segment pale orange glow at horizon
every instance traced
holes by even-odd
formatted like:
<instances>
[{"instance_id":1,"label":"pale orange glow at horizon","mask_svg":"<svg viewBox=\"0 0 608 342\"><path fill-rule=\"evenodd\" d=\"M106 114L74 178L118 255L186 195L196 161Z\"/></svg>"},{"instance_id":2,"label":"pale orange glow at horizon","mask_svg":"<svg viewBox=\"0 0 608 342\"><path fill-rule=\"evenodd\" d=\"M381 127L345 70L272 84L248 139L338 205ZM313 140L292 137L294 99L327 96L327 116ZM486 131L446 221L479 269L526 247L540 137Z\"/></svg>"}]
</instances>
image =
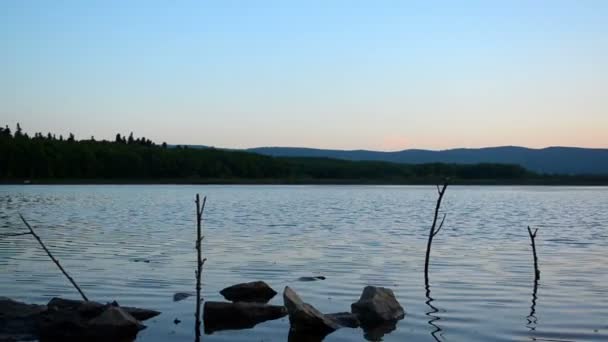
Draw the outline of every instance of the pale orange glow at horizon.
<instances>
[{"instance_id":1,"label":"pale orange glow at horizon","mask_svg":"<svg viewBox=\"0 0 608 342\"><path fill-rule=\"evenodd\" d=\"M24 3L4 7L0 17L0 124L14 127L18 121L29 132L73 133L81 138L113 139L116 133L133 133L161 142L234 148L274 146L380 150L469 148L512 145L536 148L559 146L608 148L608 2L553 2L545 6L517 2L498 4L490 2L458 6L447 1L443 6L408 2L379 5L374 2L359 7L336 3L320 9L310 4L261 6L247 3L237 7L218 4L177 4L169 10L158 4L127 7L109 4L92 10L78 2L63 6L43 2L35 5Z\"/></svg>"}]
</instances>

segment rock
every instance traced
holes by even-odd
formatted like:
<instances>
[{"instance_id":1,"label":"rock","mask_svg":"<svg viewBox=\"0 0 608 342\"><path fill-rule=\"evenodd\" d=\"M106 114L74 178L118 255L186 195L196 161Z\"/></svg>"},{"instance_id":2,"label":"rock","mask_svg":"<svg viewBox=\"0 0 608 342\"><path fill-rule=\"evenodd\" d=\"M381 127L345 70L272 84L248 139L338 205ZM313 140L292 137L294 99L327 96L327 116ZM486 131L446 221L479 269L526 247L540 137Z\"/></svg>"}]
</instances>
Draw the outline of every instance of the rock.
<instances>
[{"instance_id":1,"label":"rock","mask_svg":"<svg viewBox=\"0 0 608 342\"><path fill-rule=\"evenodd\" d=\"M323 336L337 330L340 326L334 321L324 315L311 305L303 302L299 296L290 287L285 287L283 295L284 303L287 309L291 326L291 330L299 334L303 333L318 336Z\"/></svg>"},{"instance_id":2,"label":"rock","mask_svg":"<svg viewBox=\"0 0 608 342\"><path fill-rule=\"evenodd\" d=\"M117 337L134 339L139 330L145 327L138 321L153 317L161 313L157 311L136 308L120 307L116 302L105 304L89 301L71 300L59 298L53 298L47 305L48 309L42 316L40 323L40 337L44 340L103 340L112 339Z\"/></svg>"},{"instance_id":3,"label":"rock","mask_svg":"<svg viewBox=\"0 0 608 342\"><path fill-rule=\"evenodd\" d=\"M11 341L32 340L37 338L39 329L39 323L42 313L48 309L45 305L36 305L23 303L4 297L0 297L0 341Z\"/></svg>"},{"instance_id":4,"label":"rock","mask_svg":"<svg viewBox=\"0 0 608 342\"><path fill-rule=\"evenodd\" d=\"M340 326L352 328L357 328L360 326L360 322L358 318L355 314L348 312L339 312L341 313L336 313L326 314L325 316L340 325Z\"/></svg>"},{"instance_id":5,"label":"rock","mask_svg":"<svg viewBox=\"0 0 608 342\"><path fill-rule=\"evenodd\" d=\"M97 302L91 301L86 302L81 300L74 300L59 298L53 298L47 305L50 310L76 311L85 317L93 317L102 313L106 305ZM161 314L159 311L130 307L120 307L125 311L138 320L143 321ZM111 305L118 306L118 304L114 301Z\"/></svg>"},{"instance_id":6,"label":"rock","mask_svg":"<svg viewBox=\"0 0 608 342\"><path fill-rule=\"evenodd\" d=\"M131 315L135 318L140 321L144 321L153 317L160 315L161 312L154 310L146 309L131 307L121 307L122 309Z\"/></svg>"},{"instance_id":7,"label":"rock","mask_svg":"<svg viewBox=\"0 0 608 342\"><path fill-rule=\"evenodd\" d=\"M226 288L219 292L228 300L235 302L251 302L266 303L277 294L269 285L262 281L237 284Z\"/></svg>"},{"instance_id":8,"label":"rock","mask_svg":"<svg viewBox=\"0 0 608 342\"><path fill-rule=\"evenodd\" d=\"M91 318L99 315L103 312L105 305L97 302L90 301L74 300L59 298L55 297L48 302L47 306L50 311L72 311L81 315L86 318Z\"/></svg>"},{"instance_id":9,"label":"rock","mask_svg":"<svg viewBox=\"0 0 608 342\"><path fill-rule=\"evenodd\" d=\"M309 281L324 280L327 278L323 276L305 276L303 277L298 278L299 281Z\"/></svg>"},{"instance_id":10,"label":"rock","mask_svg":"<svg viewBox=\"0 0 608 342\"><path fill-rule=\"evenodd\" d=\"M120 337L134 338L137 331L144 327L137 319L148 319L161 313L157 311L135 308L119 307L117 303L103 304L96 302L54 298L46 305L29 305L6 298L0 297L0 341L25 340L39 339L44 340L105 340Z\"/></svg>"},{"instance_id":11,"label":"rock","mask_svg":"<svg viewBox=\"0 0 608 342\"><path fill-rule=\"evenodd\" d=\"M208 301L204 303L203 315L205 328L205 332L210 334L215 331L233 329L244 329L251 328L260 323L265 321L278 319L287 315L287 309L283 306L278 306L259 303L237 302L233 303L225 302L218 302Z\"/></svg>"},{"instance_id":12,"label":"rock","mask_svg":"<svg viewBox=\"0 0 608 342\"><path fill-rule=\"evenodd\" d=\"M118 306L108 305L100 315L87 322L87 335L91 335L97 338L104 336L111 337L135 337L138 331L146 327L140 323L140 322L127 312Z\"/></svg>"},{"instance_id":13,"label":"rock","mask_svg":"<svg viewBox=\"0 0 608 342\"><path fill-rule=\"evenodd\" d=\"M189 297L193 296L193 294L189 293L182 292L178 292L173 295L173 301L175 302L183 300Z\"/></svg>"},{"instance_id":14,"label":"rock","mask_svg":"<svg viewBox=\"0 0 608 342\"><path fill-rule=\"evenodd\" d=\"M385 322L397 321L403 318L405 314L404 310L395 297L393 291L387 288L370 286L365 287L359 300L351 305L351 311L359 317L359 319L364 326L370 326Z\"/></svg>"}]
</instances>

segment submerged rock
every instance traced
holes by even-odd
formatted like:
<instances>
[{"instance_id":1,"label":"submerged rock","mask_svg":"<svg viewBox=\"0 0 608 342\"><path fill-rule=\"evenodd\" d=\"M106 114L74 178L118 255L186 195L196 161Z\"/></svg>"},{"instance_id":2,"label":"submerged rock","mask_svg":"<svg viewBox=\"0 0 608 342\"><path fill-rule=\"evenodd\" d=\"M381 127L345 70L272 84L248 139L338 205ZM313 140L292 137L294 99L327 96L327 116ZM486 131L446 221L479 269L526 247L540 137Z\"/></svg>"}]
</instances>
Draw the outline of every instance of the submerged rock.
<instances>
[{"instance_id":1,"label":"submerged rock","mask_svg":"<svg viewBox=\"0 0 608 342\"><path fill-rule=\"evenodd\" d=\"M173 301L175 302L183 300L192 296L194 295L191 293L182 292L178 292L173 295Z\"/></svg>"},{"instance_id":2,"label":"submerged rock","mask_svg":"<svg viewBox=\"0 0 608 342\"><path fill-rule=\"evenodd\" d=\"M203 317L206 334L210 334L216 331L232 329L244 329L251 328L260 323L265 321L278 319L287 316L287 309L283 306L278 306L259 303L237 302L233 303L225 302L211 302L209 301L204 303Z\"/></svg>"},{"instance_id":3,"label":"submerged rock","mask_svg":"<svg viewBox=\"0 0 608 342\"><path fill-rule=\"evenodd\" d=\"M403 308L396 299L392 290L382 287L366 286L359 300L351 305L351 311L359 317L359 319L364 326L371 326L386 322L397 321L404 318L405 313Z\"/></svg>"},{"instance_id":4,"label":"submerged rock","mask_svg":"<svg viewBox=\"0 0 608 342\"><path fill-rule=\"evenodd\" d=\"M324 280L327 278L324 276L306 276L298 278L299 281L311 281Z\"/></svg>"},{"instance_id":5,"label":"submerged rock","mask_svg":"<svg viewBox=\"0 0 608 342\"><path fill-rule=\"evenodd\" d=\"M326 317L332 320L338 324L343 327L353 328L357 328L360 326L360 322L358 318L355 314L348 312L341 312L339 313L324 314Z\"/></svg>"},{"instance_id":6,"label":"submerged rock","mask_svg":"<svg viewBox=\"0 0 608 342\"><path fill-rule=\"evenodd\" d=\"M285 287L283 295L284 303L287 309L291 326L291 331L298 334L309 334L315 336L324 336L336 330L340 327L335 321L327 317L311 305L303 302L299 296L290 287Z\"/></svg>"},{"instance_id":7,"label":"submerged rock","mask_svg":"<svg viewBox=\"0 0 608 342\"><path fill-rule=\"evenodd\" d=\"M269 285L262 281L253 281L255 282L241 283L225 288L219 292L221 295L228 300L235 302L249 302L266 303L277 294Z\"/></svg>"}]
</instances>

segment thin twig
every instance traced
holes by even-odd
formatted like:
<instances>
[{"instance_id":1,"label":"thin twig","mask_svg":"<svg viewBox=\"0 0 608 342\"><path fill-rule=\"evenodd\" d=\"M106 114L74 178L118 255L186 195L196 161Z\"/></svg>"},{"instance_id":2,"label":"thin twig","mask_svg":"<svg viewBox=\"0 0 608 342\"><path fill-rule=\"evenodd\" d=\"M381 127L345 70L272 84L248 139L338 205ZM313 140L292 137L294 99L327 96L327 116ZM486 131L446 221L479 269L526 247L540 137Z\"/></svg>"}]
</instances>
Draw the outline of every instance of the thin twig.
<instances>
[{"instance_id":1,"label":"thin twig","mask_svg":"<svg viewBox=\"0 0 608 342\"><path fill-rule=\"evenodd\" d=\"M31 235L31 232L26 232L22 233L12 233L0 234L0 237L12 237L26 235Z\"/></svg>"},{"instance_id":2,"label":"thin twig","mask_svg":"<svg viewBox=\"0 0 608 342\"><path fill-rule=\"evenodd\" d=\"M202 270L203 266L206 261L206 258L202 259L202 242L204 238L202 234L202 222L203 214L206 202L206 197L204 197L201 205L199 193L198 195L197 193L195 202L196 204L197 232L197 236L195 245L197 252L197 269L195 270L196 282L196 308L195 319L196 317L195 326L195 341L200 341L200 337L201 335L200 330L201 322L200 318L201 294L201 284Z\"/></svg>"},{"instance_id":3,"label":"thin twig","mask_svg":"<svg viewBox=\"0 0 608 342\"><path fill-rule=\"evenodd\" d=\"M535 278L537 281L540 277L540 271L538 267L538 260L536 251L535 240L536 235L538 231L538 228L536 228L533 234L532 231L528 225L527 229L531 240L531 244L533 252L534 263L535 273Z\"/></svg>"},{"instance_id":4,"label":"thin twig","mask_svg":"<svg viewBox=\"0 0 608 342\"><path fill-rule=\"evenodd\" d=\"M444 213L442 220L439 226L433 234L433 236L437 235L439 231L440 231L444 224L446 216L447 216L447 213Z\"/></svg>"},{"instance_id":5,"label":"thin twig","mask_svg":"<svg viewBox=\"0 0 608 342\"><path fill-rule=\"evenodd\" d=\"M427 247L425 259L425 285L429 283L428 277L428 273L430 254L433 238L439 231L443 225L445 219L445 215L438 229L436 229L437 225L438 217L441 204L444 195L447 188L449 179L446 179L441 189L437 184L438 196L439 194L436 204L432 225L430 229L427 243Z\"/></svg>"},{"instance_id":6,"label":"thin twig","mask_svg":"<svg viewBox=\"0 0 608 342\"><path fill-rule=\"evenodd\" d=\"M61 265L57 259L55 258L44 244L38 235L34 231L30 225L21 214L18 214L30 231L29 235L30 233L36 239L47 254L50 258L56 265L71 283L78 291L84 300L88 302L88 299L81 289L76 283L73 278L69 275Z\"/></svg>"}]
</instances>

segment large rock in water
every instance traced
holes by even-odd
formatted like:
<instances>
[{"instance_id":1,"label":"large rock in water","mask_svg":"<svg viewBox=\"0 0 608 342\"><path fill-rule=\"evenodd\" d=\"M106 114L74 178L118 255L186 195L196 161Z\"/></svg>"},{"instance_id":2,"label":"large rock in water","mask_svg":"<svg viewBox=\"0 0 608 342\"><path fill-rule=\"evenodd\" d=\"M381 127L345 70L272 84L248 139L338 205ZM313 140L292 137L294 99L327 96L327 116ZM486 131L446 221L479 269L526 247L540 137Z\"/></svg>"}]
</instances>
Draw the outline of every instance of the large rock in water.
<instances>
[{"instance_id":1,"label":"large rock in water","mask_svg":"<svg viewBox=\"0 0 608 342\"><path fill-rule=\"evenodd\" d=\"M226 288L220 291L221 295L228 300L235 302L249 302L266 303L277 294L269 285L262 281L255 281L253 282L237 284Z\"/></svg>"},{"instance_id":2,"label":"large rock in water","mask_svg":"<svg viewBox=\"0 0 608 342\"><path fill-rule=\"evenodd\" d=\"M367 326L381 324L385 322L397 321L404 318L405 313L403 308L396 299L392 290L382 287L366 286L359 300L351 305L351 311L358 316L363 326Z\"/></svg>"},{"instance_id":3,"label":"large rock in water","mask_svg":"<svg viewBox=\"0 0 608 342\"><path fill-rule=\"evenodd\" d=\"M108 305L100 315L87 322L89 332L97 337L104 336L112 337L114 336L118 337L122 336L127 337L132 336L134 338L138 331L146 327L119 306Z\"/></svg>"},{"instance_id":4,"label":"large rock in water","mask_svg":"<svg viewBox=\"0 0 608 342\"><path fill-rule=\"evenodd\" d=\"M47 310L46 305L32 305L20 302L4 297L0 297L0 341L9 341L32 340L36 339L38 335L40 315Z\"/></svg>"},{"instance_id":5,"label":"large rock in water","mask_svg":"<svg viewBox=\"0 0 608 342\"><path fill-rule=\"evenodd\" d=\"M47 305L49 309L53 311L74 311L85 317L94 317L102 313L106 306L106 305L97 302L91 301L74 300L59 298L52 298ZM161 314L159 311L130 307L121 307L122 310L128 313L138 320L143 321ZM114 302L111 304L118 307L118 303Z\"/></svg>"},{"instance_id":6,"label":"large rock in water","mask_svg":"<svg viewBox=\"0 0 608 342\"><path fill-rule=\"evenodd\" d=\"M265 321L278 319L287 315L287 309L283 306L277 306L260 303L256 303L238 302L234 303L222 302L213 302L207 301L204 305L203 316L206 333L210 334L215 331L231 329L244 329L251 328L260 323Z\"/></svg>"},{"instance_id":7,"label":"large rock in water","mask_svg":"<svg viewBox=\"0 0 608 342\"><path fill-rule=\"evenodd\" d=\"M119 307L116 302L106 305L95 302L54 298L46 305L31 305L15 301L8 298L0 297L0 341L16 341L36 339L50 341L112 340L116 338L134 338L138 330L144 327L138 320L145 320L161 313L157 311L135 308Z\"/></svg>"},{"instance_id":8,"label":"large rock in water","mask_svg":"<svg viewBox=\"0 0 608 342\"><path fill-rule=\"evenodd\" d=\"M144 320L160 313L150 310L121 307L115 302L106 305L90 301L70 300L58 298L53 298L47 305L48 309L42 316L40 323L40 337L44 340L63 340L74 341L86 339L91 340L133 339L139 330L144 328L137 318L130 314L131 310Z\"/></svg>"},{"instance_id":9,"label":"large rock in water","mask_svg":"<svg viewBox=\"0 0 608 342\"><path fill-rule=\"evenodd\" d=\"M299 334L302 333L313 335L324 336L336 330L340 327L335 321L325 316L315 308L309 304L303 302L299 296L290 287L285 287L283 295L284 303L287 308L292 331Z\"/></svg>"}]
</instances>

